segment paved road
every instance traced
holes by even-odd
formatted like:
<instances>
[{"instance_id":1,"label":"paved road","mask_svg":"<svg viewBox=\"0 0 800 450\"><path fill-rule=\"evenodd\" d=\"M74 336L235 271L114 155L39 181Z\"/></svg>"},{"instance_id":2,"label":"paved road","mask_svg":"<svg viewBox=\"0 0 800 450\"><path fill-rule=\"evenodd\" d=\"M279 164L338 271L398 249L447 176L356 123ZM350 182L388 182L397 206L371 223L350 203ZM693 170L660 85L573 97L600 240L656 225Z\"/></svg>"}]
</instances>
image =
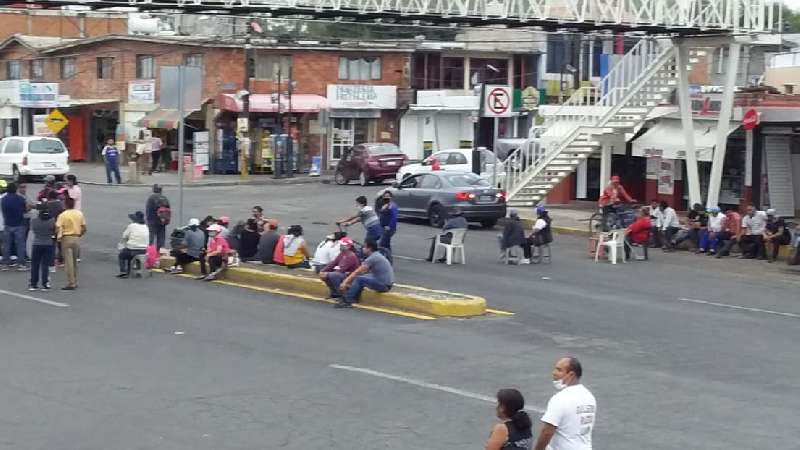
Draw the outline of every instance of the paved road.
<instances>
[{"instance_id":1,"label":"paved road","mask_svg":"<svg viewBox=\"0 0 800 450\"><path fill-rule=\"evenodd\" d=\"M362 311L337 311L327 305L159 275L147 280L116 280L114 247L133 205L143 205L147 189L85 187L85 204L90 231L81 266L81 291L37 293L26 299L24 274L0 273L0 349L5 368L0 375L0 449L79 449L362 449L452 449L481 448L493 422L492 394L500 387L521 387L533 411L542 407L553 392L549 380L550 366L559 355L574 354L585 363L585 382L598 397L600 415L595 435L597 449L718 449L797 448L795 411L800 407L800 388L795 381L800 359L794 346L800 334L799 275L756 261L715 260L686 254L655 254L651 262L612 266L585 260L583 240L560 237L551 266L503 266L496 263L495 231L472 230L468 238L468 265L449 267L400 258L396 264L400 281L487 296L492 307L513 311L516 316L453 320L421 321ZM285 224L303 223L312 242L331 230L334 218L353 212L355 195L378 192L378 188L309 185L276 187L234 187L187 190L188 215L246 215L255 203ZM403 222L395 243L395 255L423 258L430 229L422 224ZM38 303L37 298L70 305Z\"/></svg>"}]
</instances>

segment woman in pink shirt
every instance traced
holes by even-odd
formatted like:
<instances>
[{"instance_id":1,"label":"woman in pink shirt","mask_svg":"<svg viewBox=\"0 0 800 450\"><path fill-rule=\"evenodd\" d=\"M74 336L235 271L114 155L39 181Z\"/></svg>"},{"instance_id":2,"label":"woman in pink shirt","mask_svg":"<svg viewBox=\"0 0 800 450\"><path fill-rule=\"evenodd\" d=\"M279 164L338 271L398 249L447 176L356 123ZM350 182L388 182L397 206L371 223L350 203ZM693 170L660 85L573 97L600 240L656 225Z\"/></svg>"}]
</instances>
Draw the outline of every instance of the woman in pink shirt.
<instances>
[{"instance_id":1,"label":"woman in pink shirt","mask_svg":"<svg viewBox=\"0 0 800 450\"><path fill-rule=\"evenodd\" d=\"M66 187L66 195L74 201L74 209L81 211L82 205L82 194L80 186L78 184L77 177L73 174L68 174L66 177L67 186Z\"/></svg>"},{"instance_id":2,"label":"woman in pink shirt","mask_svg":"<svg viewBox=\"0 0 800 450\"><path fill-rule=\"evenodd\" d=\"M201 278L205 281L212 281L224 270L227 265L227 261L230 250L227 240L221 235L222 227L216 223L207 228L209 239L207 247L206 257L211 270L209 275Z\"/></svg>"}]
</instances>

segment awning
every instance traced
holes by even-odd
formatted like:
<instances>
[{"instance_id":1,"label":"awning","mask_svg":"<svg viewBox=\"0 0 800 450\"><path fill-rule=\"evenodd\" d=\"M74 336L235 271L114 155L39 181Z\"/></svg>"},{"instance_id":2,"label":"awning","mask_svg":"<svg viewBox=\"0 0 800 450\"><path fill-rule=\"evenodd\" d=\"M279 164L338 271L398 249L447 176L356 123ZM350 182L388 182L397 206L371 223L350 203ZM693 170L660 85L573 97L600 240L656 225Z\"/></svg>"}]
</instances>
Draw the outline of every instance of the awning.
<instances>
[{"instance_id":1,"label":"awning","mask_svg":"<svg viewBox=\"0 0 800 450\"><path fill-rule=\"evenodd\" d=\"M178 111L174 109L157 109L147 113L145 116L136 122L136 126L144 128L155 129L176 129L180 120L180 116ZM184 117L189 115L192 111L186 111Z\"/></svg>"},{"instance_id":2,"label":"awning","mask_svg":"<svg viewBox=\"0 0 800 450\"><path fill-rule=\"evenodd\" d=\"M294 94L291 98L291 111L294 113L315 113L329 108L329 103L327 98L319 95L311 94ZM278 112L278 107L277 103L272 103L272 94L250 94L250 112ZM242 102L233 94L220 94L217 98L216 102L218 108L225 111L242 112ZM280 107L281 112L289 112L290 103L288 97L282 96Z\"/></svg>"},{"instance_id":3,"label":"awning","mask_svg":"<svg viewBox=\"0 0 800 450\"><path fill-rule=\"evenodd\" d=\"M632 142L632 156L659 156L666 159L685 159L685 147L683 135L682 122L676 119L659 119L654 126ZM693 120L694 134L694 143L698 161L712 161L713 153L716 141L717 120ZM740 123L731 121L728 130L729 135L739 127Z\"/></svg>"},{"instance_id":4,"label":"awning","mask_svg":"<svg viewBox=\"0 0 800 450\"><path fill-rule=\"evenodd\" d=\"M58 101L58 107L63 108L76 107L99 104L116 103L120 101L117 99L76 99L70 98L68 99L62 99Z\"/></svg>"}]
</instances>

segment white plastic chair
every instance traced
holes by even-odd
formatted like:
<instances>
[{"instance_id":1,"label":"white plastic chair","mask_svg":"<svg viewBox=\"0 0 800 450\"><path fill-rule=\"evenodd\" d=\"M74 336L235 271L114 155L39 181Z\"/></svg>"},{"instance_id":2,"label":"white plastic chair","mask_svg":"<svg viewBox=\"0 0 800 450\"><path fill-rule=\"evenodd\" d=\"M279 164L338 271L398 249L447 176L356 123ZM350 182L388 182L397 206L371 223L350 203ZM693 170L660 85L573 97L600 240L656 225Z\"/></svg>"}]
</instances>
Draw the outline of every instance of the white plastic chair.
<instances>
[{"instance_id":1,"label":"white plastic chair","mask_svg":"<svg viewBox=\"0 0 800 450\"><path fill-rule=\"evenodd\" d=\"M606 246L606 253L611 264L617 264L617 255L620 255L624 264L626 262L624 248L625 244L624 241L624 237L621 231L613 231L607 235L605 234L601 234L598 240L597 247L595 253L595 262L598 262L601 249ZM607 239L610 234L611 238Z\"/></svg>"},{"instance_id":2,"label":"white plastic chair","mask_svg":"<svg viewBox=\"0 0 800 450\"><path fill-rule=\"evenodd\" d=\"M456 260L456 256L460 256L460 264L466 264L464 242L465 235L467 230L465 229L452 229L446 231L452 234L451 242L449 244L443 243L439 241L441 235L437 236L437 240L434 253L438 253L440 247L444 249L445 251L446 264L450 265Z\"/></svg>"}]
</instances>

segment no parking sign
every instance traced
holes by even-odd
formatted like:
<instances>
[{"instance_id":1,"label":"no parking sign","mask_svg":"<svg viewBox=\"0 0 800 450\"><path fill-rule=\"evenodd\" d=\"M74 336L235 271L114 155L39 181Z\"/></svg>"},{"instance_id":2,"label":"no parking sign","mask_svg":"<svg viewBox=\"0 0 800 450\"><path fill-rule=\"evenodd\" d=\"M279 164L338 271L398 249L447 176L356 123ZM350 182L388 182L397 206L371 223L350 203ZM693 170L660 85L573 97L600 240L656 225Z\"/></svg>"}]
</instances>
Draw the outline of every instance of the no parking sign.
<instances>
[{"instance_id":1,"label":"no parking sign","mask_svg":"<svg viewBox=\"0 0 800 450\"><path fill-rule=\"evenodd\" d=\"M512 107L513 99L510 86L502 85L486 85L484 90L485 94L483 101L483 117L510 117L512 114Z\"/></svg>"}]
</instances>

